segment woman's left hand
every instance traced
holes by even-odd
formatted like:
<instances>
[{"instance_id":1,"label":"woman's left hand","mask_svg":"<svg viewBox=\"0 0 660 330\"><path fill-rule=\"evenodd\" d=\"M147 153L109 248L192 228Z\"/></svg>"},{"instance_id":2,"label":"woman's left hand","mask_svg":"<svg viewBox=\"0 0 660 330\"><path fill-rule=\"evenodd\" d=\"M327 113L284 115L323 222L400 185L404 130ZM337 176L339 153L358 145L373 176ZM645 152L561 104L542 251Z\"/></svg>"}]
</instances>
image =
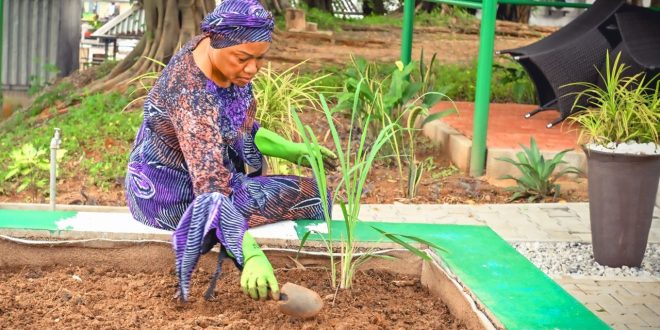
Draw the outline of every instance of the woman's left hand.
<instances>
[{"instance_id":1,"label":"woman's left hand","mask_svg":"<svg viewBox=\"0 0 660 330\"><path fill-rule=\"evenodd\" d=\"M333 152L326 148L320 145L320 152L323 159L324 168L327 170L334 171L337 167L337 156ZM303 156L309 155L304 143L301 147L305 149L298 158L303 157L300 162L300 165L307 167L311 167L309 163L308 158Z\"/></svg>"},{"instance_id":2,"label":"woman's left hand","mask_svg":"<svg viewBox=\"0 0 660 330\"><path fill-rule=\"evenodd\" d=\"M309 151L307 147L304 143L298 143L290 141L286 139L274 132L263 128L259 128L255 135L254 141L256 146L263 155L284 159L303 166L311 167L308 160ZM337 168L337 156L331 151L323 146L319 146L325 169L333 171Z\"/></svg>"}]
</instances>

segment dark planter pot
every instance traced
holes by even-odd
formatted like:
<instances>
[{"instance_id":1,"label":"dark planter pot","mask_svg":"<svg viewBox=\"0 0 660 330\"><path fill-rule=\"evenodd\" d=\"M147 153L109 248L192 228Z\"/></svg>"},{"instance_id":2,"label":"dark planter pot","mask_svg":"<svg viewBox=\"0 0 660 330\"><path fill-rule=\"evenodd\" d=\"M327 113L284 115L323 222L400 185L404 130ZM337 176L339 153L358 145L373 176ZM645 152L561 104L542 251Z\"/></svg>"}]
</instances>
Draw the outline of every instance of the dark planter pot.
<instances>
[{"instance_id":1,"label":"dark planter pot","mask_svg":"<svg viewBox=\"0 0 660 330\"><path fill-rule=\"evenodd\" d=\"M605 153L584 148L588 161L588 179L590 219L594 258L599 264L614 267L626 266L637 267L641 265L646 247L652 219L660 172L660 155L633 155Z\"/></svg>"}]
</instances>

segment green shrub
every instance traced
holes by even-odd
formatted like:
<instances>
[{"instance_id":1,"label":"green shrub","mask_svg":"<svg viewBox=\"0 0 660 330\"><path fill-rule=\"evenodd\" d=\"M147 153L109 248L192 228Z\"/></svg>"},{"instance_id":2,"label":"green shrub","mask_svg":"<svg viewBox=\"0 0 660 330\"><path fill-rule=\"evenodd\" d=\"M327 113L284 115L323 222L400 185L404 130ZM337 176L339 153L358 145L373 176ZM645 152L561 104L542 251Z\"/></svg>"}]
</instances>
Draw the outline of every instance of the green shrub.
<instances>
[{"instance_id":1,"label":"green shrub","mask_svg":"<svg viewBox=\"0 0 660 330\"><path fill-rule=\"evenodd\" d=\"M4 177L5 182L17 184L15 191L19 193L29 188L32 194L32 200L35 202L40 189L44 188L48 182L48 178L50 167L48 149L42 148L37 149L30 142L19 148L12 150L10 154L10 164ZM56 158L58 162L61 160L66 150L59 149Z\"/></svg>"},{"instance_id":2,"label":"green shrub","mask_svg":"<svg viewBox=\"0 0 660 330\"><path fill-rule=\"evenodd\" d=\"M30 143L38 149L43 148L48 148L55 127L60 128L62 133L62 148L68 151L68 156L62 161L60 174L62 179L69 179L81 176L90 178L92 184L104 189L116 183L118 179L124 176L128 154L142 119L142 112L121 112L130 99L119 93L114 92L105 94L95 94L83 98L80 104L70 107L66 113L54 117L43 122L34 118L22 122L4 133L0 138L0 154L9 154L16 146ZM3 159L0 163L0 169L8 168L10 164L9 160ZM0 170L5 177L7 171Z\"/></svg>"},{"instance_id":3,"label":"green shrub","mask_svg":"<svg viewBox=\"0 0 660 330\"><path fill-rule=\"evenodd\" d=\"M632 76L624 74L629 67L619 62L621 53L617 54L614 63L610 61L609 50L606 55L606 67L604 72L598 72L604 84L603 88L595 84L587 83L575 83L568 86L579 86L587 88L578 94L573 107L577 110L585 110L574 114L568 119L581 125L581 131L580 140L605 145L612 142L617 144L632 141L641 143L652 142L660 145L660 99L659 95L660 83L659 74L647 81L644 73L638 73ZM586 107L576 105L583 97L588 99L591 104ZM655 87L651 84L655 80Z\"/></svg>"}]
</instances>

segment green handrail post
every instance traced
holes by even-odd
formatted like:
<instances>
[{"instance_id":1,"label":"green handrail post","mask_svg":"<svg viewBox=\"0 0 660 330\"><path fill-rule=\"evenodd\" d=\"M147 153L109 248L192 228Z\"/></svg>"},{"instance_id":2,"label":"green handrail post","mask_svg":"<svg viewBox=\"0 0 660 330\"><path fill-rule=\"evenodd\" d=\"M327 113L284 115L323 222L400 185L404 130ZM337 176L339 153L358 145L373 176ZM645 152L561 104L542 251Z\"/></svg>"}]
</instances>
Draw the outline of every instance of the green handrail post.
<instances>
[{"instance_id":1,"label":"green handrail post","mask_svg":"<svg viewBox=\"0 0 660 330\"><path fill-rule=\"evenodd\" d=\"M412 45L413 34L414 14L414 9L415 5L414 0L405 0L404 5L404 10L403 25L401 41L401 60L405 66L411 62Z\"/></svg>"},{"instance_id":2,"label":"green handrail post","mask_svg":"<svg viewBox=\"0 0 660 330\"><path fill-rule=\"evenodd\" d=\"M476 86L475 105L473 128L473 133L470 163L470 176L481 176L484 171L486 156L486 147L490 94L490 88L492 72L496 17L497 0L484 0L483 2L480 33L480 38Z\"/></svg>"},{"instance_id":3,"label":"green handrail post","mask_svg":"<svg viewBox=\"0 0 660 330\"><path fill-rule=\"evenodd\" d=\"M474 9L480 9L483 7L482 6L481 2L477 2L470 0L425 0L428 2L440 3L459 6Z\"/></svg>"}]
</instances>

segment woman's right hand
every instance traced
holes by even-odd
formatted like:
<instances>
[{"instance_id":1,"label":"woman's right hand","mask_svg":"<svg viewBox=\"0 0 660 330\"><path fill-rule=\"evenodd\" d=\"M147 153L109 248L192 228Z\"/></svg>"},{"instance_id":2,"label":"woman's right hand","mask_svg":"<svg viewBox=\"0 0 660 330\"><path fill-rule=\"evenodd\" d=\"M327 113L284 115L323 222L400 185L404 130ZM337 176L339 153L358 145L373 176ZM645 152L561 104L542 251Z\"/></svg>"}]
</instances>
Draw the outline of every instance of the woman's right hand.
<instances>
[{"instance_id":1,"label":"woman's right hand","mask_svg":"<svg viewBox=\"0 0 660 330\"><path fill-rule=\"evenodd\" d=\"M267 258L254 239L249 233L245 233L243 239L242 246L244 261L240 282L241 288L245 294L249 295L252 299L259 300L267 300L269 289L274 300L279 300L279 287L272 266Z\"/></svg>"}]
</instances>

